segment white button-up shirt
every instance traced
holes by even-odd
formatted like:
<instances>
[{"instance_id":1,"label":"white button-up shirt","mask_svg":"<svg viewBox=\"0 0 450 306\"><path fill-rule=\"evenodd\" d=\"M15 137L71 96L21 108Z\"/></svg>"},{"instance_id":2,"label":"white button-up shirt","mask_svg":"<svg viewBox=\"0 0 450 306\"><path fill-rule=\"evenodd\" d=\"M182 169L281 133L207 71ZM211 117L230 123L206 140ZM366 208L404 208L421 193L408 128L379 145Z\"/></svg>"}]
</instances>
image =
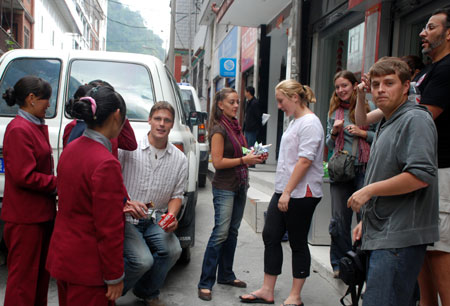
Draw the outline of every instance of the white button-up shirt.
<instances>
[{"instance_id":1,"label":"white button-up shirt","mask_svg":"<svg viewBox=\"0 0 450 306\"><path fill-rule=\"evenodd\" d=\"M131 200L136 200L145 203L153 202L156 210L165 211L170 200L176 198L183 198L185 188L187 181L187 159L183 152L182 152L172 144L168 143L166 149L161 156L159 151L156 159L154 150L148 141L148 137L146 134L138 143L138 148L134 151L119 150L118 157L122 167L122 173L125 185Z\"/></svg>"},{"instance_id":2,"label":"white button-up shirt","mask_svg":"<svg viewBox=\"0 0 450 306\"><path fill-rule=\"evenodd\" d=\"M306 194L306 186L309 186L313 197L322 197L323 165L324 135L323 128L319 119L315 114L308 114L290 122L288 127L282 136L276 173L275 184L275 193L282 193L286 186L300 157L306 158L312 162L306 174L291 193L291 198L303 198Z\"/></svg>"}]
</instances>

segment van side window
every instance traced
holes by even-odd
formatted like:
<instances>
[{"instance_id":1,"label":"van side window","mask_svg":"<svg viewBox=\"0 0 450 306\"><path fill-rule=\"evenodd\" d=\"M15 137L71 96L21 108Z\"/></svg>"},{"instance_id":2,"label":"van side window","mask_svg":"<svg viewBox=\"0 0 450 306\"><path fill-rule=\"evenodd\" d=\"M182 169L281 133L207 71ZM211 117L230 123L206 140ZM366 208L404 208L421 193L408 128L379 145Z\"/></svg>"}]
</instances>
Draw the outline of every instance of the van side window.
<instances>
[{"instance_id":1,"label":"van side window","mask_svg":"<svg viewBox=\"0 0 450 306\"><path fill-rule=\"evenodd\" d=\"M127 109L127 116L130 120L147 121L150 110L155 101L154 87L150 71L145 66L137 64L120 62L93 60L75 60L70 63L70 77L67 95L67 99L72 98L74 93L80 85L86 84L94 80L100 80L105 81L112 85L116 91L122 95L126 103ZM69 117L67 112L65 116Z\"/></svg>"},{"instance_id":2,"label":"van side window","mask_svg":"<svg viewBox=\"0 0 450 306\"><path fill-rule=\"evenodd\" d=\"M185 112L183 107L182 105L182 101L180 89L175 79L166 66L166 72L171 84L176 101L167 101L170 102L175 102L173 106L177 108L178 110L178 114L180 114L181 120L183 124L187 124L187 121L185 115L184 117Z\"/></svg>"},{"instance_id":3,"label":"van side window","mask_svg":"<svg viewBox=\"0 0 450 306\"><path fill-rule=\"evenodd\" d=\"M59 86L61 67L61 63L59 60L51 59L25 58L18 58L10 62L1 78L0 89L0 98L7 88L13 87L18 80L27 75L35 75L49 82L52 88L52 95L50 99L50 105L46 112L45 118L52 118L56 116L56 104ZM0 103L0 116L12 117L16 115L18 111L18 107L16 104L12 107L8 106L2 99L2 103Z\"/></svg>"}]
</instances>

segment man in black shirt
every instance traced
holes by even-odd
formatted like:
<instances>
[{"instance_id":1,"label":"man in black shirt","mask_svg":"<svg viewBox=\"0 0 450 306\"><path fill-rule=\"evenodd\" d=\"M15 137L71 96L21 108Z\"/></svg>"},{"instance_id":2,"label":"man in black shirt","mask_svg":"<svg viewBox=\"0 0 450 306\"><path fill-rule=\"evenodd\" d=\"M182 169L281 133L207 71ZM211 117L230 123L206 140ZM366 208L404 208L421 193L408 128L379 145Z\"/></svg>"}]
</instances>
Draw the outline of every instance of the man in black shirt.
<instances>
[{"instance_id":1,"label":"man in black shirt","mask_svg":"<svg viewBox=\"0 0 450 306\"><path fill-rule=\"evenodd\" d=\"M425 105L432 114L435 122L438 134L438 148L439 188L440 198L439 202L440 234L440 241L427 249L427 254L419 278L421 305L438 305L438 293L443 305L450 305L450 258L450 138L449 134L450 130L450 9L442 9L433 13L425 27L420 34L422 41L422 52L431 58L432 64L426 68L416 83L421 95L419 103Z\"/></svg>"},{"instance_id":2,"label":"man in black shirt","mask_svg":"<svg viewBox=\"0 0 450 306\"><path fill-rule=\"evenodd\" d=\"M245 96L247 101L245 105L245 116L243 128L245 137L246 137L247 142L249 148L254 145L258 134L262 126L262 112L260 108L259 101L254 97L255 91L254 87L248 86L245 91Z\"/></svg>"}]
</instances>

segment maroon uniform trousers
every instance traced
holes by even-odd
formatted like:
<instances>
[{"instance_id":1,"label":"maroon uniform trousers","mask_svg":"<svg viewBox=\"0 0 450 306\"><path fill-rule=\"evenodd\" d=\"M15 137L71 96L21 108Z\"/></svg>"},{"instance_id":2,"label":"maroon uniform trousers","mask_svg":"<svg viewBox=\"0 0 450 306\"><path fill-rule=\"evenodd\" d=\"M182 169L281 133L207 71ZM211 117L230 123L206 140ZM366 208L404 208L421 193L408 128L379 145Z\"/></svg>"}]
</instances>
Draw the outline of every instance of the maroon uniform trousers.
<instances>
[{"instance_id":1,"label":"maroon uniform trousers","mask_svg":"<svg viewBox=\"0 0 450 306\"><path fill-rule=\"evenodd\" d=\"M50 240L53 227L53 221L35 224L17 224L6 222L4 228L4 239L9 250L7 263L8 271L12 271L8 276L4 305L24 306L35 305L47 305L47 298L50 275L45 268L45 264Z\"/></svg>"}]
</instances>

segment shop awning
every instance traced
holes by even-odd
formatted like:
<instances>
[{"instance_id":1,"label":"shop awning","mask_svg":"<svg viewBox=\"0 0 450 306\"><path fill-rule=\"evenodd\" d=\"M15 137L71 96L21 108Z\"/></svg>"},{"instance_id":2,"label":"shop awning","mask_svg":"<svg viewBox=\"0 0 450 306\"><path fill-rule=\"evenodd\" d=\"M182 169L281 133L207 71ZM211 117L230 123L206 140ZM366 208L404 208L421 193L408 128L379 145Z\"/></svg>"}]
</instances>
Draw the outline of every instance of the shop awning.
<instances>
[{"instance_id":1,"label":"shop awning","mask_svg":"<svg viewBox=\"0 0 450 306\"><path fill-rule=\"evenodd\" d=\"M291 0L224 0L217 14L217 19L220 24L226 24L251 27L257 27L263 24L267 24L279 15L279 13L291 3Z\"/></svg>"}]
</instances>

